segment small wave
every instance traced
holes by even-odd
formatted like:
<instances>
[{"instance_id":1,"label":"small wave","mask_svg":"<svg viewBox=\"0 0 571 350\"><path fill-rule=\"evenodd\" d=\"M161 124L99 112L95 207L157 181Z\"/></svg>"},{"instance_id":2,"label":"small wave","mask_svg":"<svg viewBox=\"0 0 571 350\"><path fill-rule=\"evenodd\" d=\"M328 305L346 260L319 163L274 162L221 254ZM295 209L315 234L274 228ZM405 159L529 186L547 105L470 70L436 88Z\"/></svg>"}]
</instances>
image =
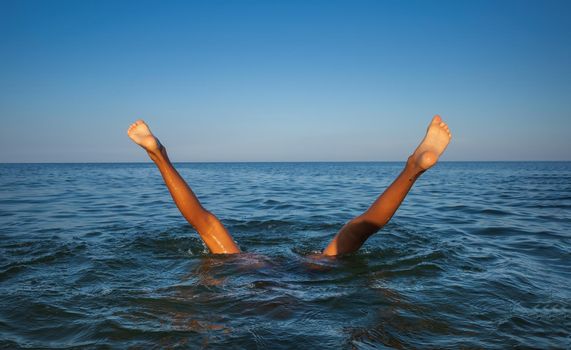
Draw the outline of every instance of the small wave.
<instances>
[{"instance_id":1,"label":"small wave","mask_svg":"<svg viewBox=\"0 0 571 350\"><path fill-rule=\"evenodd\" d=\"M408 268L394 268L385 270L381 272L377 272L376 275L380 277L394 277L417 276L433 276L437 273L445 271L445 269L438 264L433 263L423 262Z\"/></svg>"},{"instance_id":2,"label":"small wave","mask_svg":"<svg viewBox=\"0 0 571 350\"><path fill-rule=\"evenodd\" d=\"M163 256L167 255L172 256L192 256L203 255L208 252L205 246L196 233L186 229L176 230L158 233L156 232L145 232L136 236L132 240L122 243L123 247L129 251L137 252L138 251L149 252ZM183 235L180 235L181 230Z\"/></svg>"},{"instance_id":3,"label":"small wave","mask_svg":"<svg viewBox=\"0 0 571 350\"><path fill-rule=\"evenodd\" d=\"M2 267L3 271L0 274L0 279L6 279L12 277L29 268L40 265L50 265L61 262L80 255L87 250L87 245L83 243L67 243L62 245L58 245L54 242L43 242L23 242L10 245L12 249L7 249L7 257L8 263Z\"/></svg>"},{"instance_id":4,"label":"small wave","mask_svg":"<svg viewBox=\"0 0 571 350\"><path fill-rule=\"evenodd\" d=\"M0 273L0 281L4 281L7 280L13 276L14 276L25 270L28 267L24 265L13 265L6 268L3 267L3 269Z\"/></svg>"}]
</instances>

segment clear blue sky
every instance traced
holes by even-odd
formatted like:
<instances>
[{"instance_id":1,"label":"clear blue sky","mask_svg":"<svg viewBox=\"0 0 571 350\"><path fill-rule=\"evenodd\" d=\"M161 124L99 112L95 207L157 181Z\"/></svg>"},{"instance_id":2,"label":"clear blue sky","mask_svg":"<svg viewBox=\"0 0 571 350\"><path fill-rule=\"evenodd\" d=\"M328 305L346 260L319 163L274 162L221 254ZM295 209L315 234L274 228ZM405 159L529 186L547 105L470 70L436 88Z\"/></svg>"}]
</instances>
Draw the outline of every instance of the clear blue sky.
<instances>
[{"instance_id":1,"label":"clear blue sky","mask_svg":"<svg viewBox=\"0 0 571 350\"><path fill-rule=\"evenodd\" d=\"M443 160L571 160L571 1L291 1L75 1L52 1L0 0L0 162L147 161L145 154L128 139L125 132L130 122L143 117L166 146L174 161L256 161L405 160L421 138L432 115L438 113L448 122L455 137Z\"/></svg>"}]
</instances>

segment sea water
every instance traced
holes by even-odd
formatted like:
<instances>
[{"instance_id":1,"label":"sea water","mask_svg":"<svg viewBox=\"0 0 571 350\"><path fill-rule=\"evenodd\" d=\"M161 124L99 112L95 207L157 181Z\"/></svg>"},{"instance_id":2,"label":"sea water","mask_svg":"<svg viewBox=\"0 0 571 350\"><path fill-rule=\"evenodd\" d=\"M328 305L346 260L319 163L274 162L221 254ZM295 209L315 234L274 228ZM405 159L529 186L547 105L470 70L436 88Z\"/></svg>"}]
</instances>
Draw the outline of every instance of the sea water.
<instances>
[{"instance_id":1,"label":"sea water","mask_svg":"<svg viewBox=\"0 0 571 350\"><path fill-rule=\"evenodd\" d=\"M571 162L442 162L421 177L390 223L367 241L359 252L334 259L313 259L312 254L321 251L344 223L365 210L403 168L403 163L181 163L175 165L205 206L220 218L245 253L236 256L210 255L194 230L179 213L153 164L0 164L0 348L123 348L302 349L457 348L570 348L571 339Z\"/></svg>"}]
</instances>

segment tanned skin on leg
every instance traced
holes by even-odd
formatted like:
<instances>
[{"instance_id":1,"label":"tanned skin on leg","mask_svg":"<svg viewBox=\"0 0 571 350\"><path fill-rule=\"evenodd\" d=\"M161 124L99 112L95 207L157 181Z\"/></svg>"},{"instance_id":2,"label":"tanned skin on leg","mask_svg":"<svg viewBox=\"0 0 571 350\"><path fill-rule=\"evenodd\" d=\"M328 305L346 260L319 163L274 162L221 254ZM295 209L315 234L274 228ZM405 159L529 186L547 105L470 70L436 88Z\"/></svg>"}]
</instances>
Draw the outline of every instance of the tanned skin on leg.
<instances>
[{"instance_id":1,"label":"tanned skin on leg","mask_svg":"<svg viewBox=\"0 0 571 350\"><path fill-rule=\"evenodd\" d=\"M146 123L142 120L138 120L130 126L127 132L128 136L136 143L145 149L150 157L158 168L171 195L175 203L182 214L186 219L196 230L211 252L215 254L227 254L240 253L240 250L229 233L217 217L203 207L196 196L188 185L172 165L169 159L165 148L151 132Z\"/></svg>"},{"instance_id":2,"label":"tanned skin on leg","mask_svg":"<svg viewBox=\"0 0 571 350\"><path fill-rule=\"evenodd\" d=\"M350 253L358 250L369 237L383 227L395 213L413 185L420 175L434 165L446 148L452 136L446 123L443 122L440 116L436 115L429 125L426 135L416 150L409 158L404 169L396 179L377 199L364 213L353 219L343 226L323 252L323 255L332 256Z\"/></svg>"}]
</instances>

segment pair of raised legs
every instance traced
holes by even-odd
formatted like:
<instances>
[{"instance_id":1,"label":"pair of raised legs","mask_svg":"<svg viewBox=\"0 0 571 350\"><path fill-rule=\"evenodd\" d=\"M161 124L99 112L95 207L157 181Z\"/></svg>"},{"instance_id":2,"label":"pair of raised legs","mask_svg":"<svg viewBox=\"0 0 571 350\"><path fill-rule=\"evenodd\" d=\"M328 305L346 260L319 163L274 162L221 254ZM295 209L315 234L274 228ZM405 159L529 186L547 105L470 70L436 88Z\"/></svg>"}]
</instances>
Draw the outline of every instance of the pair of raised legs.
<instances>
[{"instance_id":1,"label":"pair of raised legs","mask_svg":"<svg viewBox=\"0 0 571 350\"><path fill-rule=\"evenodd\" d=\"M370 236L387 224L398 208L419 176L434 165L446 148L451 138L451 134L446 124L437 114L430 123L426 135L418 147L408 159L404 169L392 183L365 212L351 220L343 226L324 250L323 255L333 256L353 252L359 249ZM195 229L212 253L232 254L241 252L239 248L228 231L217 217L203 207L196 196L188 185L182 178L170 162L165 148L151 132L144 120L138 120L128 128L128 135L136 143L144 148L150 157L157 166L174 201L182 214Z\"/></svg>"}]
</instances>

